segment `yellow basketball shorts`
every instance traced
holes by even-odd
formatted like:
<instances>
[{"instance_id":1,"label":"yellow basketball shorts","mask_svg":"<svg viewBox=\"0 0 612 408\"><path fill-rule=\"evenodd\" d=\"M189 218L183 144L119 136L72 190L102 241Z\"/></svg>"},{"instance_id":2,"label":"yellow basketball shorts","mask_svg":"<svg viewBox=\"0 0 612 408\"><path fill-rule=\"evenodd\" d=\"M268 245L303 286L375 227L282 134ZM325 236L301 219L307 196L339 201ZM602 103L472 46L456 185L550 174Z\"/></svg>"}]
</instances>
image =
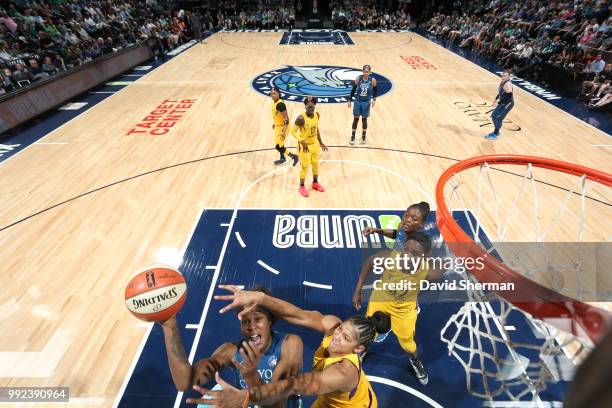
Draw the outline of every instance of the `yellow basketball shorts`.
<instances>
[{"instance_id":1,"label":"yellow basketball shorts","mask_svg":"<svg viewBox=\"0 0 612 408\"><path fill-rule=\"evenodd\" d=\"M416 352L417 346L414 340L416 324L418 313L418 307L416 302L368 302L367 316L372 316L375 312L379 311L389 314L391 319L391 329L398 339L401 347L407 352L412 354Z\"/></svg>"},{"instance_id":2,"label":"yellow basketball shorts","mask_svg":"<svg viewBox=\"0 0 612 408\"><path fill-rule=\"evenodd\" d=\"M308 152L304 152L302 147L299 145L299 155L298 153L301 168L300 169L300 179L305 179L308 169L312 167L312 172L313 176L318 176L319 170L320 146L317 142L313 144L308 144Z\"/></svg>"}]
</instances>

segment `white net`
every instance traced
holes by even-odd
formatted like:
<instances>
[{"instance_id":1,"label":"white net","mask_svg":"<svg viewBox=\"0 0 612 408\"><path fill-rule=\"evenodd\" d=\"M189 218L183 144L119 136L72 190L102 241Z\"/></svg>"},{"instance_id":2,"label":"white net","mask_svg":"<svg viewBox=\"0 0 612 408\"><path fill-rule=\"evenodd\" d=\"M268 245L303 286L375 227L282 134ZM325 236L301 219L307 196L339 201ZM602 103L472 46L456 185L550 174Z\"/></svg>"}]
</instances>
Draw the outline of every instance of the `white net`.
<instances>
[{"instance_id":1,"label":"white net","mask_svg":"<svg viewBox=\"0 0 612 408\"><path fill-rule=\"evenodd\" d=\"M611 193L609 187L589 180L584 175L578 176L538 168L538 179L532 164L506 166L494 168L484 163L478 167L455 173L446 184L444 198L451 215L461 213L467 221L466 233L487 252L515 271L542 285L573 298L585 301L610 298L609 286L602 280L598 269L604 248L585 243L608 241L606 228L592 221L609 214ZM589 340L568 334L575 322L561 319L542 321L517 308L494 293L469 290L467 302L450 319L441 331L441 340L447 344L449 353L465 368L467 389L471 394L484 399L483 406L550 406L550 402L541 400L540 393L551 383L572 379L576 364L586 357L593 345ZM566 242L566 245L546 245L545 241ZM475 278L467 272L461 277L476 282ZM477 203L473 211L466 210L469 203ZM585 222L587 212L591 222Z\"/></svg>"}]
</instances>

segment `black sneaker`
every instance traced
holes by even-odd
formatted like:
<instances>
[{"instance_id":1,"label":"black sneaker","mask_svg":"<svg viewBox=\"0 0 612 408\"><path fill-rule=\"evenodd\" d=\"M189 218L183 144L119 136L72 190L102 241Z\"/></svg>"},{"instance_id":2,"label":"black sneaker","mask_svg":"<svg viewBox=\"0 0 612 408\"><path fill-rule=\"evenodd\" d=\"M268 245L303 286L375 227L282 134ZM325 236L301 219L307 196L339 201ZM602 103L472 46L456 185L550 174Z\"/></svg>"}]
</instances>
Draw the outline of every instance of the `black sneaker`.
<instances>
[{"instance_id":1,"label":"black sneaker","mask_svg":"<svg viewBox=\"0 0 612 408\"><path fill-rule=\"evenodd\" d=\"M278 160L274 161L275 166L276 165L280 165L286 163L286 158L284 157L282 157Z\"/></svg>"},{"instance_id":2,"label":"black sneaker","mask_svg":"<svg viewBox=\"0 0 612 408\"><path fill-rule=\"evenodd\" d=\"M294 154L293 154L290 156L293 160L293 162L292 166L296 166L298 164L299 160L298 156Z\"/></svg>"},{"instance_id":3,"label":"black sneaker","mask_svg":"<svg viewBox=\"0 0 612 408\"><path fill-rule=\"evenodd\" d=\"M428 375L422 363L418 357L414 358L409 358L410 364L414 372L416 378L420 383L422 385L427 385L428 381Z\"/></svg>"}]
</instances>

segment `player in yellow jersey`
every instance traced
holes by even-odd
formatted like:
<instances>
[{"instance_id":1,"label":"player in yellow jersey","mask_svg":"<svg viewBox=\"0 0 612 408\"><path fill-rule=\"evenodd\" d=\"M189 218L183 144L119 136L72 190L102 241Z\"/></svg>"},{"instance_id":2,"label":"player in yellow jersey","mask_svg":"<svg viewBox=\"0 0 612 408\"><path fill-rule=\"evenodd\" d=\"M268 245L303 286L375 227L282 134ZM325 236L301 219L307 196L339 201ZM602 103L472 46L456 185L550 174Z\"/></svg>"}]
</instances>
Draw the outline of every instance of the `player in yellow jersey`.
<instances>
[{"instance_id":1,"label":"player in yellow jersey","mask_svg":"<svg viewBox=\"0 0 612 408\"><path fill-rule=\"evenodd\" d=\"M286 152L285 143L289 122L289 118L286 105L281 98L280 90L276 87L271 90L270 95L273 101L272 112L273 123L272 127L275 133L275 148L280 154L280 159L275 161L274 164L278 165L286 163L285 152ZM298 161L298 156L290 152L286 154L293 160L293 166L297 165Z\"/></svg>"},{"instance_id":2,"label":"player in yellow jersey","mask_svg":"<svg viewBox=\"0 0 612 408\"><path fill-rule=\"evenodd\" d=\"M312 97L307 97L304 102L306 109L305 114L297 117L292 132L293 136L298 140L298 150L300 165L300 182L299 193L304 197L308 197L309 193L305 186L305 179L309 168L312 167L313 181L311 186L313 190L321 192L325 191L324 187L318 182L319 168L320 150L327 151L328 149L322 141L318 125L320 117L319 113L315 112L316 98Z\"/></svg>"},{"instance_id":3,"label":"player in yellow jersey","mask_svg":"<svg viewBox=\"0 0 612 408\"><path fill-rule=\"evenodd\" d=\"M289 323L298 325L318 331L324 334L322 341L313 358L313 371L295 376L269 385L255 386L246 390L239 390L222 381L217 372L217 382L223 386L223 391L209 391L197 386L196 390L205 394L212 399L192 400L187 401L193 403L201 401L214 407L236 408L245 407L250 404L259 405L268 405L292 395L318 395L312 407L319 408L377 408L378 404L376 397L363 371L360 356L372 342L377 334L389 331L389 316L383 313L375 313L372 317L354 316L344 321L333 315L323 315L317 311L306 311L282 300L257 292L245 291L233 286L219 286L233 293L225 296L215 296L215 299L233 301L221 310L222 313L235 308L242 308L239 317L257 307L265 308Z\"/></svg>"},{"instance_id":4,"label":"player in yellow jersey","mask_svg":"<svg viewBox=\"0 0 612 408\"><path fill-rule=\"evenodd\" d=\"M431 254L431 241L425 234L417 230L421 228L429 210L429 205L423 202L409 207L404 216L402 222L397 230L382 230L368 229L364 230L364 235L377 232L389 237L395 238L393 250L379 252L370 257L364 264L354 290L353 305L358 311L361 307L361 294L363 286L369 275L373 272L376 260L396 259L396 255L402 255L406 254L412 259L422 258L418 270L405 270L396 266L386 268L376 279L366 313L369 316L379 311L387 313L391 316L391 329L397 337L401 347L408 353L410 363L417 379L421 384L426 385L428 381L428 375L422 363L418 357L416 343L414 339L418 310L417 301L421 280L438 280L443 272L438 269L428 269L423 259ZM396 285L401 282L405 284L396 289L391 284ZM382 266L382 262L378 261L378 267ZM413 263L407 263L409 268Z\"/></svg>"}]
</instances>

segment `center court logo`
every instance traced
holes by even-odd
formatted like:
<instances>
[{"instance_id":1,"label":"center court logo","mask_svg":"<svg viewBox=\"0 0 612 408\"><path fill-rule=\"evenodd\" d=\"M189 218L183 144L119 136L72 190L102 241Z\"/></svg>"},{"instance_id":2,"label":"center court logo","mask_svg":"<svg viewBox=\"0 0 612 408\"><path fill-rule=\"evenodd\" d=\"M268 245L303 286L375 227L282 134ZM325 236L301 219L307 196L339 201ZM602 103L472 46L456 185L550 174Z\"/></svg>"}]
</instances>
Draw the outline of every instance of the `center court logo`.
<instances>
[{"instance_id":1,"label":"center court logo","mask_svg":"<svg viewBox=\"0 0 612 408\"><path fill-rule=\"evenodd\" d=\"M288 66L285 68L281 68L261 74L252 81L253 88L262 94L268 96L272 87L279 87L283 100L301 102L308 96L316 96L319 103L348 103L354 79L362 73L361 69L335 66ZM375 72L371 75L377 80L377 95L381 96L389 92L392 87L391 80Z\"/></svg>"}]
</instances>

